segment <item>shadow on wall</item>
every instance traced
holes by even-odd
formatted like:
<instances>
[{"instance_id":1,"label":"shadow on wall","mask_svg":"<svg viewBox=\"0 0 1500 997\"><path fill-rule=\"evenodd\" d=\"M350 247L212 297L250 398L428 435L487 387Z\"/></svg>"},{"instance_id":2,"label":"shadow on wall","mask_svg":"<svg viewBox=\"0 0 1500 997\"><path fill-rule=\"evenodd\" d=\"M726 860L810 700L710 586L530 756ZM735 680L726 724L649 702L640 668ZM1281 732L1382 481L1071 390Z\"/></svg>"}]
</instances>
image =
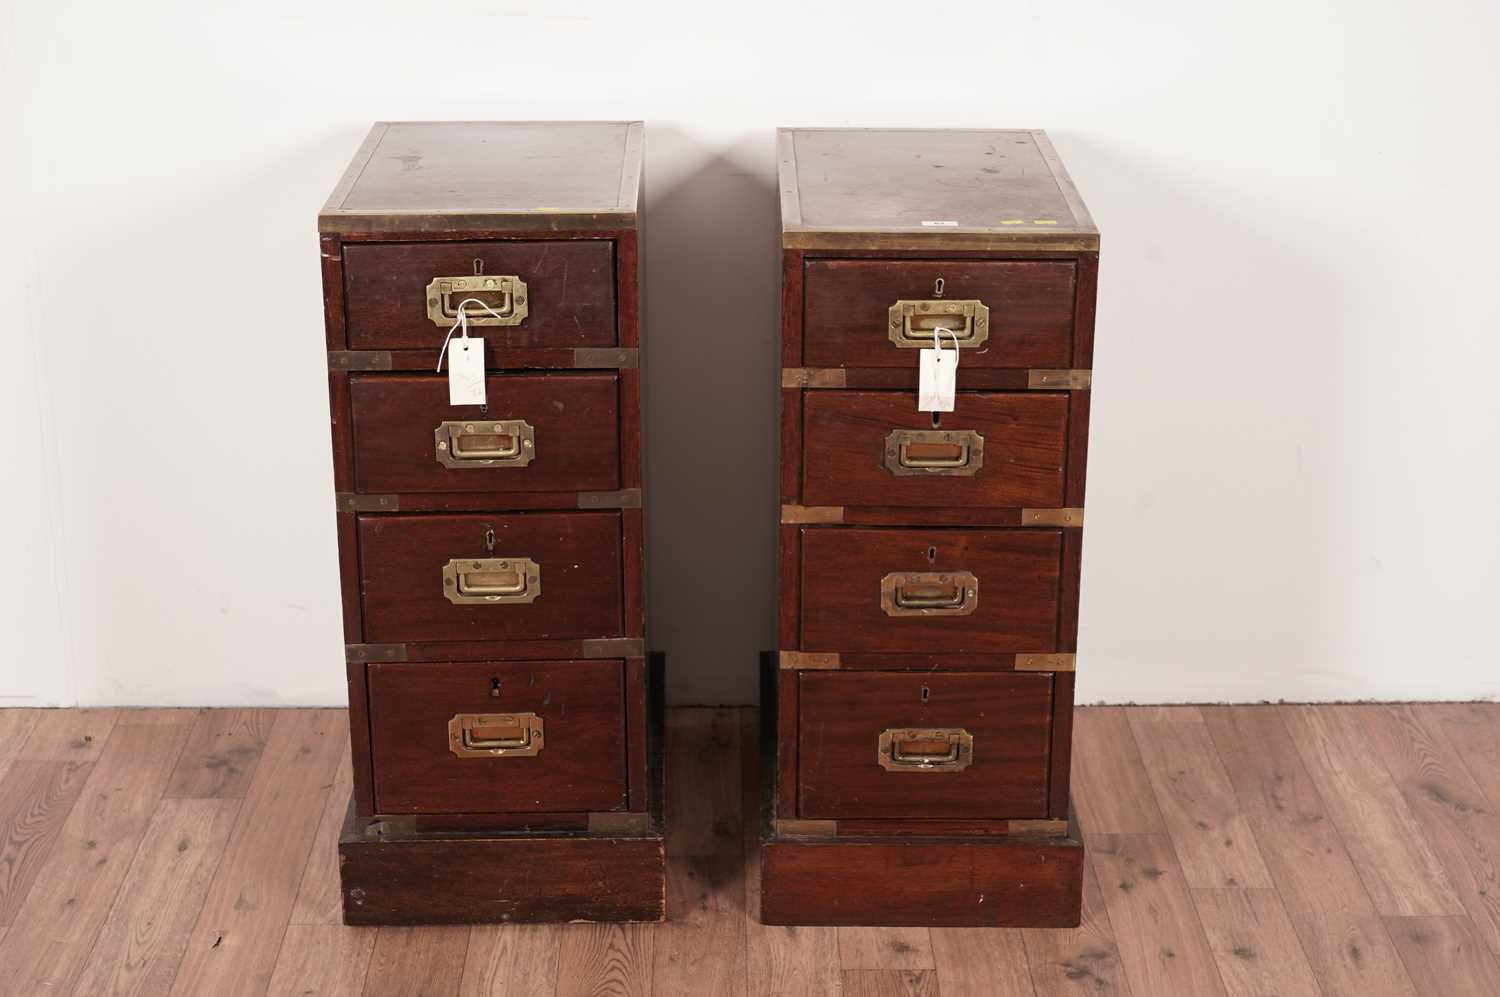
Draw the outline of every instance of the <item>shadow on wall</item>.
<instances>
[{"instance_id":1,"label":"shadow on wall","mask_svg":"<svg viewBox=\"0 0 1500 997\"><path fill-rule=\"evenodd\" d=\"M647 127L643 340L646 353L646 458L649 639L654 648L667 652L668 700L679 703L752 703L756 697L758 652L775 646L777 420L776 350L779 334L777 203L774 151L761 133L747 136L728 148L708 149L678 129ZM652 175L652 162L700 162L692 171L665 179Z\"/></svg>"},{"instance_id":2,"label":"shadow on wall","mask_svg":"<svg viewBox=\"0 0 1500 997\"><path fill-rule=\"evenodd\" d=\"M1351 622L1341 552L1359 544L1340 520L1336 468L1358 441L1359 430L1345 419L1360 372L1360 336L1375 318L1354 288L1317 251L1319 242L1339 244L1308 222L1296 197L1230 196L1190 168L1169 169L1071 135L1053 136L1102 233L1080 626L1078 702L1252 701L1280 689L1288 699L1346 697L1359 688L1360 677L1339 673L1339 626Z\"/></svg>"}]
</instances>

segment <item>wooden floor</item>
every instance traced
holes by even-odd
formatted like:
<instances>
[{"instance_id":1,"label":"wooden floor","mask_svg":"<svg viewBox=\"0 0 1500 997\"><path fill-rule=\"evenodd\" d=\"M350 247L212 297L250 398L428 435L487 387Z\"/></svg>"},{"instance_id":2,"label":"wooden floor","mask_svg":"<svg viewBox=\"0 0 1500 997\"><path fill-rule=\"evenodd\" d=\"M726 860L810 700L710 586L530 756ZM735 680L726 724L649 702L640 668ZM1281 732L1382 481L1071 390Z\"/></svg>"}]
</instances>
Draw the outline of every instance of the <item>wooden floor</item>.
<instances>
[{"instance_id":1,"label":"wooden floor","mask_svg":"<svg viewBox=\"0 0 1500 997\"><path fill-rule=\"evenodd\" d=\"M350 782L343 711L0 711L0 993L7 995L583 995L1055 995L1500 995L1500 704L1460 705L1080 709L1076 725L1075 799L1090 845L1084 926L1074 931L779 928L756 923L754 830L754 719L750 710L673 710L669 720L671 922L666 925L351 929L340 926L334 844Z\"/></svg>"}]
</instances>

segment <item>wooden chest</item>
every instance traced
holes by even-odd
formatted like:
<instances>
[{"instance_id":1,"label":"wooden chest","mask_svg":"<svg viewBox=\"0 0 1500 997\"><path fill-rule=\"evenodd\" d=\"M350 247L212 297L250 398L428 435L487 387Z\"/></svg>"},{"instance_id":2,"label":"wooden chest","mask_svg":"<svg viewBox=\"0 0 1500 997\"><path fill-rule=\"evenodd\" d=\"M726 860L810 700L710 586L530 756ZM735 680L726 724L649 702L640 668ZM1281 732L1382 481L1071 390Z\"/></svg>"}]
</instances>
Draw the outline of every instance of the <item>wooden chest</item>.
<instances>
[{"instance_id":1,"label":"wooden chest","mask_svg":"<svg viewBox=\"0 0 1500 997\"><path fill-rule=\"evenodd\" d=\"M663 913L660 742L661 661L647 655L644 606L639 296L641 123L485 123L377 123L320 215L328 369L353 760L353 799L340 846L347 923L661 919ZM484 404L450 404L445 344L462 308L468 326L452 332L447 349L483 351Z\"/></svg>"},{"instance_id":2,"label":"wooden chest","mask_svg":"<svg viewBox=\"0 0 1500 997\"><path fill-rule=\"evenodd\" d=\"M781 423L780 652L765 661L766 736L774 761L762 850L762 920L787 924L1066 926L1079 923L1083 844L1069 809L1068 778L1099 234L1047 138L1040 131L788 130L778 134L783 250ZM957 389L951 412L919 411L919 357L941 327L944 347L958 346Z\"/></svg>"}]
</instances>

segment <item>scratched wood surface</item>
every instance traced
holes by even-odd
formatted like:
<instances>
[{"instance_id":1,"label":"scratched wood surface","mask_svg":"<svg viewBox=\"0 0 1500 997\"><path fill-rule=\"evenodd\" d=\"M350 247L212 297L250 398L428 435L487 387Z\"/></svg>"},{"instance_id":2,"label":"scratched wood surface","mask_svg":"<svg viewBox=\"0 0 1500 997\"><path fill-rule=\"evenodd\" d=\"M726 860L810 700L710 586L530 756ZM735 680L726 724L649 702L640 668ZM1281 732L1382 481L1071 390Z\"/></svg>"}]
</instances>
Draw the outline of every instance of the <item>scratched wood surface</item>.
<instances>
[{"instance_id":1,"label":"scratched wood surface","mask_svg":"<svg viewBox=\"0 0 1500 997\"><path fill-rule=\"evenodd\" d=\"M939 997L1090 995L1492 995L1500 993L1500 770L1500 704L1079 709L1075 783L1090 850L1081 927L1071 930L770 927L756 922L756 726L749 710L669 710L670 919L666 924L347 928L339 924L330 824L350 790L344 713L325 710L0 711L0 992L33 994L454 995L481 997L596 995L933 995Z\"/></svg>"}]
</instances>

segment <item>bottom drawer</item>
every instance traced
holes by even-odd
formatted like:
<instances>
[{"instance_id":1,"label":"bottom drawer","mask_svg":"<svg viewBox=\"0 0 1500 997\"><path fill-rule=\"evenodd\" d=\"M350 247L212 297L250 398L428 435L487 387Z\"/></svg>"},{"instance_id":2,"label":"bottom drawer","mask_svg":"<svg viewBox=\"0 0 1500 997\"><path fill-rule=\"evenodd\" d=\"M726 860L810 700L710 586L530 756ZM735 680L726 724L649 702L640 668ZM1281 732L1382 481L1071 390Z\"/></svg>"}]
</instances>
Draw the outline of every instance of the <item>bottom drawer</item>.
<instances>
[{"instance_id":1,"label":"bottom drawer","mask_svg":"<svg viewBox=\"0 0 1500 997\"><path fill-rule=\"evenodd\" d=\"M1053 680L1049 674L986 672L811 672L799 673L798 736L798 816L809 819L886 818L1032 819L1046 817Z\"/></svg>"},{"instance_id":2,"label":"bottom drawer","mask_svg":"<svg viewBox=\"0 0 1500 997\"><path fill-rule=\"evenodd\" d=\"M584 812L618 810L626 805L623 662L617 660L370 664L366 670L376 811L383 814L452 814Z\"/></svg>"}]
</instances>

